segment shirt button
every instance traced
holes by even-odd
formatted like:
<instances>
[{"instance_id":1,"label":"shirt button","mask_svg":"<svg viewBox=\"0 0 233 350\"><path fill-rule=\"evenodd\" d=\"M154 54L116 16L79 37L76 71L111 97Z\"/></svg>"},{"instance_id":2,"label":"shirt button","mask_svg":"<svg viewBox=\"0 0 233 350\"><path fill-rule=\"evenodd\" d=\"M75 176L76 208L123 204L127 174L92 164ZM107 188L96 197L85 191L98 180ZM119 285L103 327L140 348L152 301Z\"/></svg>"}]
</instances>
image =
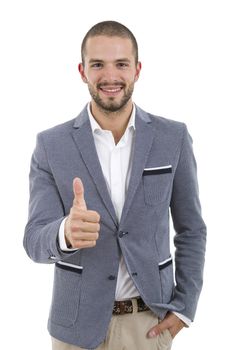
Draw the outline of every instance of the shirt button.
<instances>
[{"instance_id":1,"label":"shirt button","mask_svg":"<svg viewBox=\"0 0 233 350\"><path fill-rule=\"evenodd\" d=\"M111 275L107 278L110 280L115 280L117 278L113 275Z\"/></svg>"}]
</instances>

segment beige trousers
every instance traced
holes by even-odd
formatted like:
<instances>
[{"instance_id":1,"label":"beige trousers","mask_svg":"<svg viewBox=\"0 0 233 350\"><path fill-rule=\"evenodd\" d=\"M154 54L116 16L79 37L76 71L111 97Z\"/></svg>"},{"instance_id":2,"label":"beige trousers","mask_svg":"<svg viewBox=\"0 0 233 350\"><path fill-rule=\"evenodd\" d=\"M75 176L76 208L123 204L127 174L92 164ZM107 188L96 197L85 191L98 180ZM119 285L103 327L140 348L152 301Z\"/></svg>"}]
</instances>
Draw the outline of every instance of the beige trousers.
<instances>
[{"instance_id":1,"label":"beige trousers","mask_svg":"<svg viewBox=\"0 0 233 350\"><path fill-rule=\"evenodd\" d=\"M105 341L95 350L171 350L172 338L169 331L167 330L158 337L150 339L146 336L149 330L158 323L158 318L150 311L137 312L137 305L135 300L133 300L133 313L131 314L120 315L112 317ZM64 343L52 337L52 350L82 350L84 349L70 344Z\"/></svg>"}]
</instances>

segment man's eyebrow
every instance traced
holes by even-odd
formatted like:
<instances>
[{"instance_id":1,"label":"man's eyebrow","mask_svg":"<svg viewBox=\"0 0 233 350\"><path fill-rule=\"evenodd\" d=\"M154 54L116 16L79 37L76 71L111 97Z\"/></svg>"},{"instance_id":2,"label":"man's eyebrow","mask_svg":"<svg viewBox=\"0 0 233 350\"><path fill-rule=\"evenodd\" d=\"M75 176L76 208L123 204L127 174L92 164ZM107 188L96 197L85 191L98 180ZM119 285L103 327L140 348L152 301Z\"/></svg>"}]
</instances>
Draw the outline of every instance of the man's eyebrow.
<instances>
[{"instance_id":1,"label":"man's eyebrow","mask_svg":"<svg viewBox=\"0 0 233 350\"><path fill-rule=\"evenodd\" d=\"M126 58L120 58L122 59L117 59L116 62L126 62L130 63L131 62L130 59Z\"/></svg>"},{"instance_id":2,"label":"man's eyebrow","mask_svg":"<svg viewBox=\"0 0 233 350\"><path fill-rule=\"evenodd\" d=\"M104 61L100 59L91 59L90 58L89 63L91 63L102 62L100 63L104 62Z\"/></svg>"}]
</instances>

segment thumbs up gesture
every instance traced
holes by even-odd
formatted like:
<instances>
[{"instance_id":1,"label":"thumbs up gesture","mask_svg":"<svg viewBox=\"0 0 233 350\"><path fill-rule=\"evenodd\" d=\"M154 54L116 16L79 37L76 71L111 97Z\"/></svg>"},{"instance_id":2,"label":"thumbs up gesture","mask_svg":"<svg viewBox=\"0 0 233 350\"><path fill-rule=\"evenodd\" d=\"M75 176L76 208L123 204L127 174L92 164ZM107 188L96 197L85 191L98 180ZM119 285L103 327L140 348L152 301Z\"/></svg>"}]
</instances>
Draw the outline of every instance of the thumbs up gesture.
<instances>
[{"instance_id":1,"label":"thumbs up gesture","mask_svg":"<svg viewBox=\"0 0 233 350\"><path fill-rule=\"evenodd\" d=\"M66 243L69 248L87 248L94 247L99 236L100 225L99 223L100 219L100 215L96 211L88 210L86 206L84 195L84 187L82 182L80 178L75 178L73 181L73 188L74 196L73 205L70 210L70 213L65 222L65 235Z\"/></svg>"}]
</instances>

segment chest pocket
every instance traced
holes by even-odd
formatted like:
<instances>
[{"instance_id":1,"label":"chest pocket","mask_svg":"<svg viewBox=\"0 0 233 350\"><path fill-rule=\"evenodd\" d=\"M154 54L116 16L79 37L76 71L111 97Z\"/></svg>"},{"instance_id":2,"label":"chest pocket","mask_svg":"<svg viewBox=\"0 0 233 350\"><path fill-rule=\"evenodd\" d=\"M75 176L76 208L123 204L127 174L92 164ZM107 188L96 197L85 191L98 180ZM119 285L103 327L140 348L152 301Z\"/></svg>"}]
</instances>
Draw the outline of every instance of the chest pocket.
<instances>
[{"instance_id":1,"label":"chest pocket","mask_svg":"<svg viewBox=\"0 0 233 350\"><path fill-rule=\"evenodd\" d=\"M145 168L143 172L143 181L144 193L145 203L149 205L154 205L157 203L167 201L169 197L172 181L172 165L167 165L165 166L149 168Z\"/></svg>"}]
</instances>

